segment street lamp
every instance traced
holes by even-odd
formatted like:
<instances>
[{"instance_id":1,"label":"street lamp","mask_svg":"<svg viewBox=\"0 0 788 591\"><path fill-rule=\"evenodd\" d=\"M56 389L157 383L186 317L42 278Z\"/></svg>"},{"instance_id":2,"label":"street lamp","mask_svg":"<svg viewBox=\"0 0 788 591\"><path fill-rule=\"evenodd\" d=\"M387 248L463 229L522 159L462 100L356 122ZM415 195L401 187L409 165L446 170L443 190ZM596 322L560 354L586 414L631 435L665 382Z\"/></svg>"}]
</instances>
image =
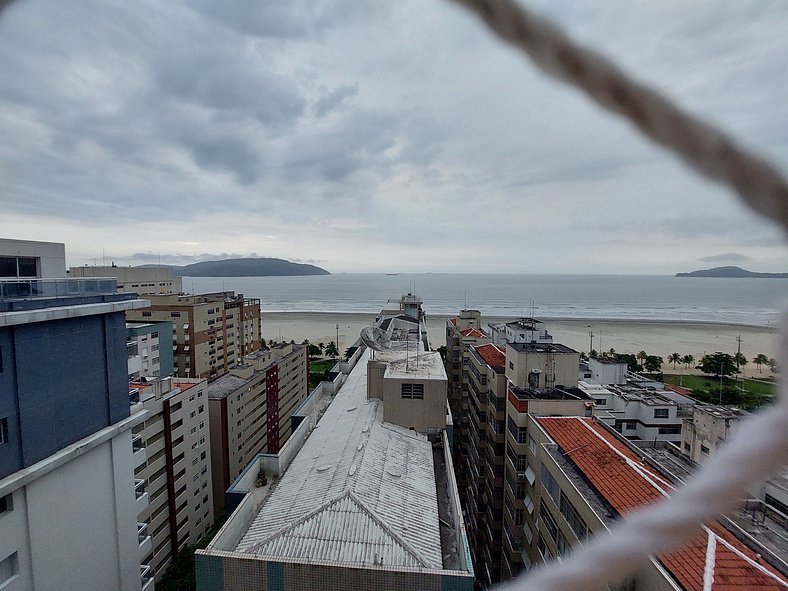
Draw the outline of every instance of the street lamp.
<instances>
[{"instance_id":1,"label":"street lamp","mask_svg":"<svg viewBox=\"0 0 788 591\"><path fill-rule=\"evenodd\" d=\"M339 325L337 322L336 327L336 343L338 358L340 355L340 350L341 352L339 341Z\"/></svg>"}]
</instances>

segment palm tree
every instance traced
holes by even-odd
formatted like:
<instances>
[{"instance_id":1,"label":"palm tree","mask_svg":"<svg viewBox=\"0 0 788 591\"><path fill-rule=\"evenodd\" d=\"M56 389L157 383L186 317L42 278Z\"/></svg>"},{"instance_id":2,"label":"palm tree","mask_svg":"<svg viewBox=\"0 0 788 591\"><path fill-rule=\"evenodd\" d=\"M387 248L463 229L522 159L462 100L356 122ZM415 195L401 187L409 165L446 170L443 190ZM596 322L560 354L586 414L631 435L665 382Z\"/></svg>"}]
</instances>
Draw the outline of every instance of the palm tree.
<instances>
[{"instance_id":1,"label":"palm tree","mask_svg":"<svg viewBox=\"0 0 788 591\"><path fill-rule=\"evenodd\" d=\"M614 357L616 352L614 348L611 347L609 350L608 354L610 357Z\"/></svg>"},{"instance_id":2,"label":"palm tree","mask_svg":"<svg viewBox=\"0 0 788 591\"><path fill-rule=\"evenodd\" d=\"M737 352L734 356L734 361L739 367L743 367L748 364L748 360L745 355L739 352Z\"/></svg>"},{"instance_id":3,"label":"palm tree","mask_svg":"<svg viewBox=\"0 0 788 591\"><path fill-rule=\"evenodd\" d=\"M636 358L639 360L641 365L643 365L648 356L648 355L645 351L641 350L636 354Z\"/></svg>"},{"instance_id":4,"label":"palm tree","mask_svg":"<svg viewBox=\"0 0 788 591\"><path fill-rule=\"evenodd\" d=\"M687 369L694 364L695 359L693 355L691 354L686 354L688 355L684 355L682 359L682 363L684 364Z\"/></svg>"},{"instance_id":5,"label":"palm tree","mask_svg":"<svg viewBox=\"0 0 788 591\"><path fill-rule=\"evenodd\" d=\"M677 363L681 363L682 361L682 357L679 353L675 352L668 356L668 362L673 364L674 369L675 371L676 365Z\"/></svg>"},{"instance_id":6,"label":"palm tree","mask_svg":"<svg viewBox=\"0 0 788 591\"><path fill-rule=\"evenodd\" d=\"M767 365L769 361L768 357L764 354L759 354L752 360L754 364L758 366L759 373L762 373L762 366Z\"/></svg>"}]
</instances>

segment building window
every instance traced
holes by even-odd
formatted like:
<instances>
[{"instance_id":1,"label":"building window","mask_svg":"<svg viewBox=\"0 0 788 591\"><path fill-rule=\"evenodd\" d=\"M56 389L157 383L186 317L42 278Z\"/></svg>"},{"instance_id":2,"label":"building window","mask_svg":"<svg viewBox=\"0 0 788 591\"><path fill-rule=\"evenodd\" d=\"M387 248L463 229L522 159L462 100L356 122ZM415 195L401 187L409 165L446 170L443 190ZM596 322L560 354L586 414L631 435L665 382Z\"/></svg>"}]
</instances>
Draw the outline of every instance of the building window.
<instances>
[{"instance_id":1,"label":"building window","mask_svg":"<svg viewBox=\"0 0 788 591\"><path fill-rule=\"evenodd\" d=\"M529 438L528 445L530 450L535 454L537 453L537 444L535 440L531 437L529 436L528 440Z\"/></svg>"},{"instance_id":2,"label":"building window","mask_svg":"<svg viewBox=\"0 0 788 591\"><path fill-rule=\"evenodd\" d=\"M629 430L633 430L637 428L637 421L635 420L628 420L624 422L624 424L625 428Z\"/></svg>"},{"instance_id":3,"label":"building window","mask_svg":"<svg viewBox=\"0 0 788 591\"><path fill-rule=\"evenodd\" d=\"M545 506L544 504L540 504L540 517L546 531L550 533L551 536L554 541L557 539L557 535L558 529L555 520L549 510Z\"/></svg>"},{"instance_id":4,"label":"building window","mask_svg":"<svg viewBox=\"0 0 788 591\"><path fill-rule=\"evenodd\" d=\"M18 575L18 562L17 553L15 552L3 560L0 560L0 585L2 585Z\"/></svg>"},{"instance_id":5,"label":"building window","mask_svg":"<svg viewBox=\"0 0 788 591\"><path fill-rule=\"evenodd\" d=\"M8 494L0 498L0 515L7 513L13 510L13 502L12 495Z\"/></svg>"},{"instance_id":6,"label":"building window","mask_svg":"<svg viewBox=\"0 0 788 591\"><path fill-rule=\"evenodd\" d=\"M597 398L596 400L595 398L595 403L599 406L606 406L607 404L607 399L605 398Z\"/></svg>"},{"instance_id":7,"label":"building window","mask_svg":"<svg viewBox=\"0 0 788 591\"><path fill-rule=\"evenodd\" d=\"M547 468L542 463L540 473L540 480L543 487L557 505L559 504L560 494L560 488L557 482Z\"/></svg>"},{"instance_id":8,"label":"building window","mask_svg":"<svg viewBox=\"0 0 788 591\"><path fill-rule=\"evenodd\" d=\"M4 347L0 346L0 374L4 373L3 372L4 365L3 362L3 348Z\"/></svg>"},{"instance_id":9,"label":"building window","mask_svg":"<svg viewBox=\"0 0 788 591\"><path fill-rule=\"evenodd\" d=\"M0 418L0 445L7 443L9 441L8 430L8 419L5 417Z\"/></svg>"},{"instance_id":10,"label":"building window","mask_svg":"<svg viewBox=\"0 0 788 591\"><path fill-rule=\"evenodd\" d=\"M668 418L669 416L669 410L667 409L663 409L659 408L661 409L654 409L654 418Z\"/></svg>"},{"instance_id":11,"label":"building window","mask_svg":"<svg viewBox=\"0 0 788 591\"><path fill-rule=\"evenodd\" d=\"M171 317L180 317L181 315L181 313L179 312L171 312Z\"/></svg>"},{"instance_id":12,"label":"building window","mask_svg":"<svg viewBox=\"0 0 788 591\"><path fill-rule=\"evenodd\" d=\"M684 449L686 452L690 452L691 451L691 447L690 444L685 442L683 445Z\"/></svg>"},{"instance_id":13,"label":"building window","mask_svg":"<svg viewBox=\"0 0 788 591\"><path fill-rule=\"evenodd\" d=\"M202 413L204 410L204 405L200 405L198 408L198 413Z\"/></svg>"},{"instance_id":14,"label":"building window","mask_svg":"<svg viewBox=\"0 0 788 591\"><path fill-rule=\"evenodd\" d=\"M24 278L37 276L37 259L25 257L0 257L0 277L9 278Z\"/></svg>"},{"instance_id":15,"label":"building window","mask_svg":"<svg viewBox=\"0 0 788 591\"><path fill-rule=\"evenodd\" d=\"M706 455L709 455L710 451L709 448L703 445L701 445L701 452Z\"/></svg>"},{"instance_id":16,"label":"building window","mask_svg":"<svg viewBox=\"0 0 788 591\"><path fill-rule=\"evenodd\" d=\"M523 525L524 519L524 509L514 509L512 514L514 525L520 526Z\"/></svg>"},{"instance_id":17,"label":"building window","mask_svg":"<svg viewBox=\"0 0 788 591\"><path fill-rule=\"evenodd\" d=\"M681 426L666 426L660 427L658 429L659 434L668 435L677 435L681 434Z\"/></svg>"},{"instance_id":18,"label":"building window","mask_svg":"<svg viewBox=\"0 0 788 591\"><path fill-rule=\"evenodd\" d=\"M414 384L402 383L401 386L401 398L406 399L424 399L424 384Z\"/></svg>"},{"instance_id":19,"label":"building window","mask_svg":"<svg viewBox=\"0 0 788 591\"><path fill-rule=\"evenodd\" d=\"M509 363L509 369L512 370L514 369L513 363L511 360Z\"/></svg>"},{"instance_id":20,"label":"building window","mask_svg":"<svg viewBox=\"0 0 788 591\"><path fill-rule=\"evenodd\" d=\"M587 535L587 525L575 508L562 492L561 495L559 508L560 512L565 518L567 522L580 541L583 541Z\"/></svg>"}]
</instances>

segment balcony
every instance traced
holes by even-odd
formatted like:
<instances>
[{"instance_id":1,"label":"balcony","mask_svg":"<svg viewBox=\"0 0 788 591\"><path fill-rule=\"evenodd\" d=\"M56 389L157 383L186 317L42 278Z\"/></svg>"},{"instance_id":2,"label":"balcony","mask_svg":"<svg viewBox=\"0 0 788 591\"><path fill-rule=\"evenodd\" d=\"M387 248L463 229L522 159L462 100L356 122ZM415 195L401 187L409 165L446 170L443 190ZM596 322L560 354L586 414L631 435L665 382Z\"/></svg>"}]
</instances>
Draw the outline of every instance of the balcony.
<instances>
[{"instance_id":1,"label":"balcony","mask_svg":"<svg viewBox=\"0 0 788 591\"><path fill-rule=\"evenodd\" d=\"M141 546L149 536L147 532L148 527L148 523L141 523L137 522L138 536L138 541Z\"/></svg>"},{"instance_id":2,"label":"balcony","mask_svg":"<svg viewBox=\"0 0 788 591\"><path fill-rule=\"evenodd\" d=\"M142 591L148 591L153 589L154 581L154 572L151 566L147 565L140 565L141 575Z\"/></svg>"},{"instance_id":3,"label":"balcony","mask_svg":"<svg viewBox=\"0 0 788 591\"><path fill-rule=\"evenodd\" d=\"M22 279L0 280L0 301L61 298L71 297L105 295L113 295L117 293L117 280L113 278L101 278L79 279L66 278L48 279L30 278L32 279Z\"/></svg>"},{"instance_id":4,"label":"balcony","mask_svg":"<svg viewBox=\"0 0 788 591\"><path fill-rule=\"evenodd\" d=\"M135 487L134 485L135 493L135 499L139 500L146 493L145 480L143 479L135 479Z\"/></svg>"},{"instance_id":5,"label":"balcony","mask_svg":"<svg viewBox=\"0 0 788 591\"><path fill-rule=\"evenodd\" d=\"M132 449L134 453L138 452L145 449L145 443L143 437L138 434L132 437Z\"/></svg>"}]
</instances>

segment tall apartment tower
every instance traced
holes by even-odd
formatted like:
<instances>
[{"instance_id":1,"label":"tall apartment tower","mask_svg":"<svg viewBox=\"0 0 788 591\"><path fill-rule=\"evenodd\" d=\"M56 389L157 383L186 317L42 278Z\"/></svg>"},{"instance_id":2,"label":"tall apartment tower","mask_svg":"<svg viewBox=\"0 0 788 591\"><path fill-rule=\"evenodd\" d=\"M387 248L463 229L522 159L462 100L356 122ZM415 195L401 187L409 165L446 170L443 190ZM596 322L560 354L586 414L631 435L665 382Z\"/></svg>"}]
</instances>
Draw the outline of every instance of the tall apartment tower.
<instances>
[{"instance_id":1,"label":"tall apartment tower","mask_svg":"<svg viewBox=\"0 0 788 591\"><path fill-rule=\"evenodd\" d=\"M180 377L204 378L211 379L225 374L245 356L262 348L260 299L244 298L242 294L237 295L233 292L220 292L211 294L189 295L149 296L152 306L143 310L134 310L127 313L127 321L170 321L174 327L173 349L175 374Z\"/></svg>"},{"instance_id":2,"label":"tall apartment tower","mask_svg":"<svg viewBox=\"0 0 788 591\"><path fill-rule=\"evenodd\" d=\"M277 453L291 435L291 415L301 405L308 395L308 368L307 346L289 344L248 355L242 364L231 369L229 373L208 384L208 400L210 411L211 451L214 509L217 515L224 509L224 493L253 457L260 453Z\"/></svg>"},{"instance_id":3,"label":"tall apartment tower","mask_svg":"<svg viewBox=\"0 0 788 591\"><path fill-rule=\"evenodd\" d=\"M468 404L468 361L469 349L472 345L490 343L490 337L481 327L481 315L479 310L460 310L459 316L448 318L446 328L446 352L445 365L448 382L448 401L454 424L454 431L453 452L459 457L467 453L469 433ZM460 488L463 489L468 484L460 478Z\"/></svg>"},{"instance_id":4,"label":"tall apartment tower","mask_svg":"<svg viewBox=\"0 0 788 591\"><path fill-rule=\"evenodd\" d=\"M164 377L130 384L136 398L148 414L146 420L133 428L133 443L135 450L144 448L146 459L135 467L135 478L146 491L150 502L137 517L142 540L147 534L149 542L145 549L145 563L152 567L156 580L160 579L169 563L185 546L195 544L203 537L214 522L207 393L207 380Z\"/></svg>"},{"instance_id":5,"label":"tall apartment tower","mask_svg":"<svg viewBox=\"0 0 788 591\"><path fill-rule=\"evenodd\" d=\"M2 240L0 244L0 359L0 587L5 591L110 589L136 591L152 589L150 570L143 562L147 538L139 534L137 516L148 505L148 495L134 483L134 468L146 452L133 450L132 431L148 414L130 401L127 377L125 311L148 305L134 296L115 293L115 280L95 279L77 281L65 278L64 246L60 244Z\"/></svg>"}]
</instances>

